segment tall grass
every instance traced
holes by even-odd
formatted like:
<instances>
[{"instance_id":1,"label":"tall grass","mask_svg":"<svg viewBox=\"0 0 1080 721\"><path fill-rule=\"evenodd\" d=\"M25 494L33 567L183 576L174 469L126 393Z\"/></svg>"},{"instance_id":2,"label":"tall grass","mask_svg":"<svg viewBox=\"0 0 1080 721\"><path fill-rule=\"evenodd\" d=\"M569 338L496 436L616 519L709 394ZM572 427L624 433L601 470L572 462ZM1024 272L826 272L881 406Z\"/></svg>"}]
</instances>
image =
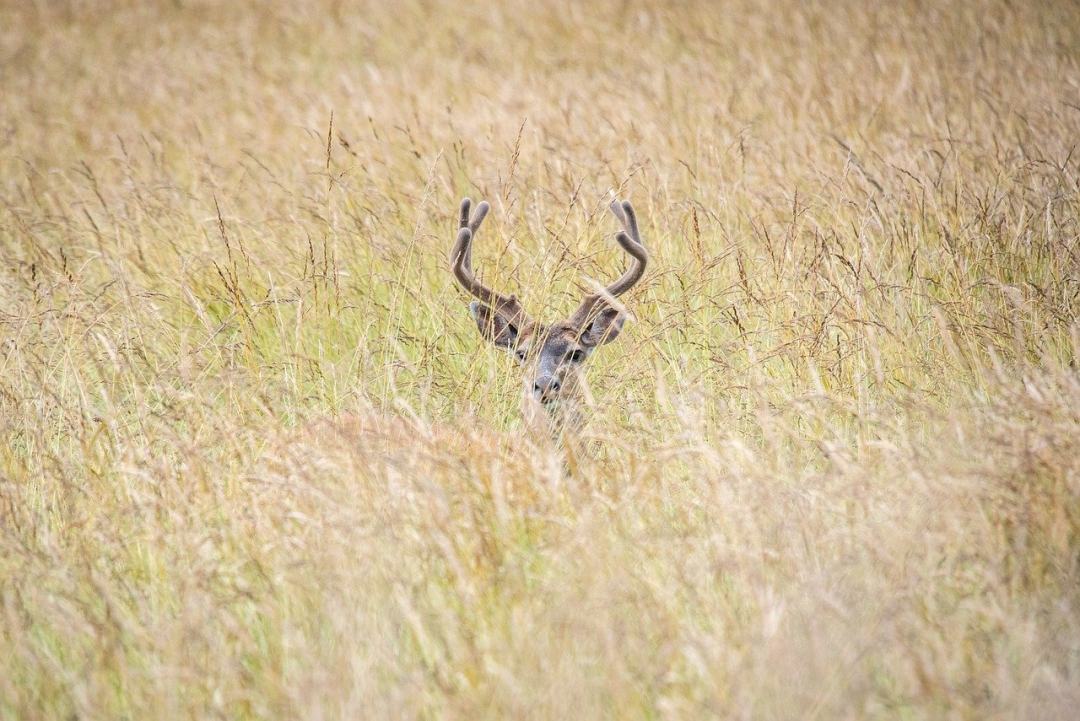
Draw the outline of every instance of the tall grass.
<instances>
[{"instance_id":1,"label":"tall grass","mask_svg":"<svg viewBox=\"0 0 1080 721\"><path fill-rule=\"evenodd\" d=\"M1080 13L1071 3L596 3L78 2L0 3L0 718L558 718L1067 718L1080 703L1080 153ZM621 270L605 206L612 193L634 201L653 263L627 301L637 320L589 363L596 404L583 467L567 475L557 452L522 441L514 363L481 342L446 268L458 198L468 194L494 205L475 252L482 274L547 319L570 311L582 289Z\"/></svg>"}]
</instances>

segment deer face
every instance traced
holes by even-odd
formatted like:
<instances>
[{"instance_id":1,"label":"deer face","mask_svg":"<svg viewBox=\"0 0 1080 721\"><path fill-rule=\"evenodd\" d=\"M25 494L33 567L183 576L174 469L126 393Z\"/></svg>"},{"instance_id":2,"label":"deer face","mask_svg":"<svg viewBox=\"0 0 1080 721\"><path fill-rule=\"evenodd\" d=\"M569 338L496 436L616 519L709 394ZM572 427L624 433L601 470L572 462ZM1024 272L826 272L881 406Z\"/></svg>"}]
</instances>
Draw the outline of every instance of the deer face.
<instances>
[{"instance_id":1,"label":"deer face","mask_svg":"<svg viewBox=\"0 0 1080 721\"><path fill-rule=\"evenodd\" d=\"M611 309L605 309L592 320L587 328L582 329L566 320L549 325L530 323L524 328L518 329L511 325L505 325L502 336L493 335L490 331L494 328L490 308L475 301L469 306L481 336L513 353L523 370L523 393L545 405L578 395L581 388L585 363L597 346L615 340L623 324L625 316Z\"/></svg>"},{"instance_id":2,"label":"deer face","mask_svg":"<svg viewBox=\"0 0 1080 721\"><path fill-rule=\"evenodd\" d=\"M481 336L490 342L514 354L524 370L523 381L525 396L551 410L561 401L577 396L581 389L583 366L593 351L600 345L614 340L621 330L626 316L610 301L634 285L643 274L648 255L641 242L633 209L629 202L611 204L612 211L623 223L624 229L615 236L619 244L634 260L634 264L621 278L598 294L587 296L574 314L566 320L547 325L536 323L529 319L514 296L501 296L476 281L471 268L471 243L473 236L489 209L487 203L480 203L470 219L471 200L465 198L462 202L458 240L451 254L451 263L455 276L463 287L480 300L470 303L470 310Z\"/></svg>"}]
</instances>

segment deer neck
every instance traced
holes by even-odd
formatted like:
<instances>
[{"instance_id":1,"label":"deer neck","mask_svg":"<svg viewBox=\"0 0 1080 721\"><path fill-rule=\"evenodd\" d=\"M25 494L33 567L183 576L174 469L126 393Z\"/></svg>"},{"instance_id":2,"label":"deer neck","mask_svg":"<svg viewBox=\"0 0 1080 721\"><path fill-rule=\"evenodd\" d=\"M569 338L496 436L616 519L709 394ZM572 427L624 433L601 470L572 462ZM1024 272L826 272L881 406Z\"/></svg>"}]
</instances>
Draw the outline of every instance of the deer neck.
<instances>
[{"instance_id":1,"label":"deer neck","mask_svg":"<svg viewBox=\"0 0 1080 721\"><path fill-rule=\"evenodd\" d=\"M575 440L583 428L586 417L586 399L580 394L569 394L549 403L542 403L530 394L523 394L521 407L522 415L533 439L539 441L553 441L559 444L563 444L571 440Z\"/></svg>"}]
</instances>

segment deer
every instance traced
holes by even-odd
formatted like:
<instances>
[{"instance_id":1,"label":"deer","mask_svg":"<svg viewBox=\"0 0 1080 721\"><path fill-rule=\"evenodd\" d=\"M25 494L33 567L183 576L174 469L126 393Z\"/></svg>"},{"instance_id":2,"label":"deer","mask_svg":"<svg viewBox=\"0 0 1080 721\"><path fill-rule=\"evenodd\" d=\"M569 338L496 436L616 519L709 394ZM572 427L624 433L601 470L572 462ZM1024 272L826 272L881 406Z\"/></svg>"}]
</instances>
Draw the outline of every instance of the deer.
<instances>
[{"instance_id":1,"label":"deer","mask_svg":"<svg viewBox=\"0 0 1080 721\"><path fill-rule=\"evenodd\" d=\"M538 323L527 314L515 295L496 292L478 280L472 268L473 241L491 206L482 200L473 211L471 198L461 200L457 237L450 254L451 271L458 284L475 299L468 306L482 339L512 354L523 370L521 408L523 418L535 436L548 436L569 451L573 451L586 418L585 410L588 393L584 377L584 365L596 349L618 338L627 317L626 309L614 300L635 286L643 276L649 258L640 234L636 215L630 201L613 200L609 208L623 228L615 234L616 243L631 259L630 267L614 282L595 293L587 294L573 313L564 320L551 323Z\"/></svg>"},{"instance_id":2,"label":"deer","mask_svg":"<svg viewBox=\"0 0 1080 721\"><path fill-rule=\"evenodd\" d=\"M584 297L577 309L567 319L546 324L533 321L514 295L502 295L478 281L472 267L472 247L477 231L491 208L486 201L473 206L469 197L461 201L457 237L450 254L451 273L463 289L475 298L468 308L482 338L513 355L523 370L521 409L528 436L539 448L552 442L562 458L564 469L576 476L584 453L580 435L585 421L588 395L583 372L584 363L598 347L617 339L628 315L624 307L615 300L636 285L643 276L649 256L641 239L634 209L628 201L612 201L610 208L623 227L614 237L633 262L617 281ZM309 473L313 456L326 462L352 463L361 468L388 462L421 463L428 454L416 454L417 442L426 443L429 449L447 449L468 458L474 445L488 449L507 441L480 428L432 424L413 418L362 411L315 419L285 434L269 448L268 458L277 460L278 469L285 473Z\"/></svg>"}]
</instances>

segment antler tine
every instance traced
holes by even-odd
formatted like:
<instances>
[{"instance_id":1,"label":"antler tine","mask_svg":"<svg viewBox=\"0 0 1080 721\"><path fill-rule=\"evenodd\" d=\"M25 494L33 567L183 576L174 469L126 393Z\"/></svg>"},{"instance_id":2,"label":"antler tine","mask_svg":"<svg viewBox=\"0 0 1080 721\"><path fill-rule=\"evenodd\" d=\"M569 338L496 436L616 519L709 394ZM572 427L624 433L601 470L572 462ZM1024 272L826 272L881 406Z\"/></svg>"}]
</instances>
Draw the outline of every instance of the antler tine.
<instances>
[{"instance_id":1,"label":"antler tine","mask_svg":"<svg viewBox=\"0 0 1080 721\"><path fill-rule=\"evenodd\" d=\"M478 229L489 211L490 207L486 201L480 201L470 218L472 200L466 197L461 203L458 235L450 256L452 272L463 288L481 301L506 314L512 319L520 319L523 315L523 310L514 295L504 296L490 289L477 280L472 268L472 242Z\"/></svg>"},{"instance_id":2,"label":"antler tine","mask_svg":"<svg viewBox=\"0 0 1080 721\"><path fill-rule=\"evenodd\" d=\"M477 207L470 222L470 217L471 199L466 197L462 201L460 209L460 217L459 228L468 228L474 236L489 211L490 207L486 201L482 201ZM470 242L467 246L463 265L471 271L471 253L472 247Z\"/></svg>"},{"instance_id":3,"label":"antler tine","mask_svg":"<svg viewBox=\"0 0 1080 721\"><path fill-rule=\"evenodd\" d=\"M620 217L634 241L640 245L643 245L640 237L636 215L634 209L629 201L623 201L620 207L623 213ZM617 203L613 203L615 206Z\"/></svg>"},{"instance_id":4,"label":"antler tine","mask_svg":"<svg viewBox=\"0 0 1080 721\"><path fill-rule=\"evenodd\" d=\"M648 259L648 254L640 238L635 212L629 201L616 201L611 202L610 209L623 225L624 229L616 234L616 240L622 249L633 258L633 265L619 278L600 293L588 295L571 318L570 322L582 328L588 320L589 321L597 307L609 298L620 296L635 285L643 277Z\"/></svg>"}]
</instances>

